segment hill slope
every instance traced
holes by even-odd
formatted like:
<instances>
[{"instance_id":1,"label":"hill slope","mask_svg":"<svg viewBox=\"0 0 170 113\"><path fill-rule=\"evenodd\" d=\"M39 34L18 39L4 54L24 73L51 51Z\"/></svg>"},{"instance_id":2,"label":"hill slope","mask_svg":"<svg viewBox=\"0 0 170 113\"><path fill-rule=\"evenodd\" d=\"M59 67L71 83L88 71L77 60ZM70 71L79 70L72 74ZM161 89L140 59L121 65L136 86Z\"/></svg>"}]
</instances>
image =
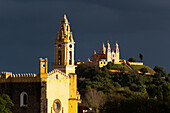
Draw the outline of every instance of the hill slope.
<instances>
[{"instance_id":1,"label":"hill slope","mask_svg":"<svg viewBox=\"0 0 170 113\"><path fill-rule=\"evenodd\" d=\"M155 74L155 71L151 68L149 66L143 65L129 65L131 66L124 64L116 64L110 63L107 67L111 70L122 70L130 72L136 71L134 72L140 72L138 71L142 68L145 68L149 71L147 72L153 75Z\"/></svg>"}]
</instances>

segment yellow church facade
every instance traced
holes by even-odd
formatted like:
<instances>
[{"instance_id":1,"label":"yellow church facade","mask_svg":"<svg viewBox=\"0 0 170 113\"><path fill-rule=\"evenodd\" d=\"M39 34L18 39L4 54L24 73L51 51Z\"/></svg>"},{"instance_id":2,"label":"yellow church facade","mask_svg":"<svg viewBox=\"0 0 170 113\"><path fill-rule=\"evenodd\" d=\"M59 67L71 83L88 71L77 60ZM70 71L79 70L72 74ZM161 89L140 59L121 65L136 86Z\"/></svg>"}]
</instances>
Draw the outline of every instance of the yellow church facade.
<instances>
[{"instance_id":1,"label":"yellow church facade","mask_svg":"<svg viewBox=\"0 0 170 113\"><path fill-rule=\"evenodd\" d=\"M48 60L49 59L45 58L46 59L40 58L39 63L39 73L37 74L12 74L12 72L2 72L0 78L0 93L4 93L8 94L11 98L15 106L13 109L13 113L78 113L78 105L81 101L79 92L77 90L77 75L75 74L74 53L74 46L75 42L74 42L72 33L70 30L70 26L67 18L65 14L60 24L60 26L55 43L55 59L53 67L54 68L52 71L48 72Z\"/></svg>"}]
</instances>

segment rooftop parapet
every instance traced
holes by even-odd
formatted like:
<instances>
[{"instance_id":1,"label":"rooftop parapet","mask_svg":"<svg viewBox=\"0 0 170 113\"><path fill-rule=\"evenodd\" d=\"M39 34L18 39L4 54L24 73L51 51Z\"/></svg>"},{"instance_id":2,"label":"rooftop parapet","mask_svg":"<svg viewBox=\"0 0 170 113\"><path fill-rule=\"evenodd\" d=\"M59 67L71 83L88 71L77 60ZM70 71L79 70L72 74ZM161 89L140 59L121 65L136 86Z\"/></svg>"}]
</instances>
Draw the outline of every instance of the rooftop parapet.
<instances>
[{"instance_id":1,"label":"rooftop parapet","mask_svg":"<svg viewBox=\"0 0 170 113\"><path fill-rule=\"evenodd\" d=\"M1 77L0 78L6 78L6 79L10 77L11 77L12 73L13 72L1 72Z\"/></svg>"},{"instance_id":2,"label":"rooftop parapet","mask_svg":"<svg viewBox=\"0 0 170 113\"><path fill-rule=\"evenodd\" d=\"M11 78L34 78L38 76L34 73L30 73L16 74L12 74L12 72L2 72L0 78L6 78L6 79L10 77Z\"/></svg>"}]
</instances>

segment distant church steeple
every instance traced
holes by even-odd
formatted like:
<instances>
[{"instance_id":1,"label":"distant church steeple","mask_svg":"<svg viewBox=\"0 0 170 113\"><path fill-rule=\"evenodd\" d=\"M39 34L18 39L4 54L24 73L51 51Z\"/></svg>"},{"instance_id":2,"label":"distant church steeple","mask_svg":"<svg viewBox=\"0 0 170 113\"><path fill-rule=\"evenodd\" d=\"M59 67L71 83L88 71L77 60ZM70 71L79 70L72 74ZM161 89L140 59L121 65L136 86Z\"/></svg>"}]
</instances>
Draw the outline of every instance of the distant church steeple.
<instances>
[{"instance_id":1,"label":"distant church steeple","mask_svg":"<svg viewBox=\"0 0 170 113\"><path fill-rule=\"evenodd\" d=\"M109 63L110 62L112 61L111 56L111 48L109 42L110 41L107 42L106 53L107 54L106 59Z\"/></svg>"},{"instance_id":2,"label":"distant church steeple","mask_svg":"<svg viewBox=\"0 0 170 113\"><path fill-rule=\"evenodd\" d=\"M119 62L120 58L120 54L118 45L117 40L114 48L114 51L112 53L112 60L115 62Z\"/></svg>"},{"instance_id":3,"label":"distant church steeple","mask_svg":"<svg viewBox=\"0 0 170 113\"><path fill-rule=\"evenodd\" d=\"M94 54L96 54L96 51L94 49Z\"/></svg>"},{"instance_id":4,"label":"distant church steeple","mask_svg":"<svg viewBox=\"0 0 170 113\"><path fill-rule=\"evenodd\" d=\"M103 43L102 47L99 51L100 54L106 54L106 49L104 43Z\"/></svg>"},{"instance_id":5,"label":"distant church steeple","mask_svg":"<svg viewBox=\"0 0 170 113\"><path fill-rule=\"evenodd\" d=\"M119 49L117 41L116 42L114 50L115 53L119 53Z\"/></svg>"}]
</instances>

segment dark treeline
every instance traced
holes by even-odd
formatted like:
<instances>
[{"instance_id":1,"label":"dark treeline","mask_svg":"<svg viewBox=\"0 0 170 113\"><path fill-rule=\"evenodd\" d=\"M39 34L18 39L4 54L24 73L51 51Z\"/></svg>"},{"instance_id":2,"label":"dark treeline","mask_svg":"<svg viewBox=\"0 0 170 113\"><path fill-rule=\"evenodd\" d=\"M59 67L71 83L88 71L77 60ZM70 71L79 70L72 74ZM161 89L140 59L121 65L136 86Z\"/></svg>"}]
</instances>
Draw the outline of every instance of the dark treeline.
<instances>
[{"instance_id":1,"label":"dark treeline","mask_svg":"<svg viewBox=\"0 0 170 113\"><path fill-rule=\"evenodd\" d=\"M113 63L109 63L108 65L102 68L94 67L89 67L85 65L79 65L76 70L76 72L78 76L78 89L80 92L82 100L82 105L88 106L91 107L96 110L97 113L169 113L170 109L170 77L165 71L162 67L155 66L154 71L157 72L153 75L145 75L144 73L140 74L135 73L127 73L122 69L120 73L113 73L108 70L111 69L114 64Z\"/></svg>"}]
</instances>

